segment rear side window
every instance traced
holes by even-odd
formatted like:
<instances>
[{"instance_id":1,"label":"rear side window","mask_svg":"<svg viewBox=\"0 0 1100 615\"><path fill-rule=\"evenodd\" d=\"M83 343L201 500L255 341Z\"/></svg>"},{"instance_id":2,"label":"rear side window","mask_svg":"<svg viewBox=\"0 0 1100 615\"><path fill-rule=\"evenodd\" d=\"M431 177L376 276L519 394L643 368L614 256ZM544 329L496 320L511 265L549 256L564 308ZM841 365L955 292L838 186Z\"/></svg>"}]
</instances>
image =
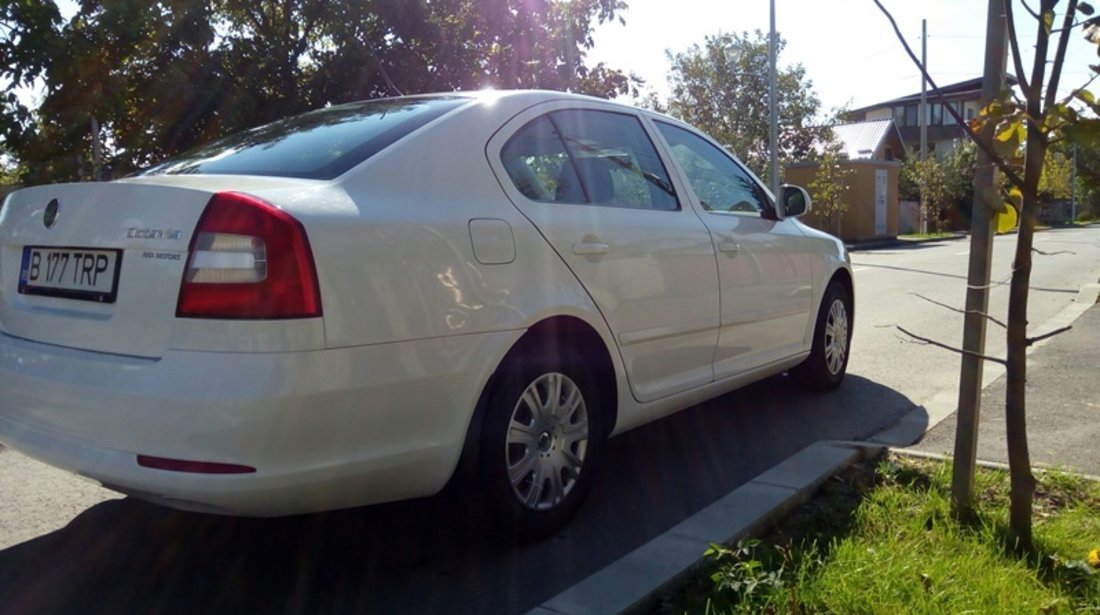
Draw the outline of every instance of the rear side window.
<instances>
[{"instance_id":1,"label":"rear side window","mask_svg":"<svg viewBox=\"0 0 1100 615\"><path fill-rule=\"evenodd\" d=\"M527 197L537 201L571 203L587 203L600 205L671 211L679 209L679 204L665 168L658 157L656 149L636 117L620 113L585 110L568 110L550 113L533 120L522 128L506 143L501 154L502 162L516 188Z\"/></svg>"},{"instance_id":2,"label":"rear side window","mask_svg":"<svg viewBox=\"0 0 1100 615\"><path fill-rule=\"evenodd\" d=\"M141 175L180 174L233 174L325 179L333 179L422 126L469 101L466 97L449 97L383 99L330 107L279 121L230 136L169 160L145 171Z\"/></svg>"}]
</instances>

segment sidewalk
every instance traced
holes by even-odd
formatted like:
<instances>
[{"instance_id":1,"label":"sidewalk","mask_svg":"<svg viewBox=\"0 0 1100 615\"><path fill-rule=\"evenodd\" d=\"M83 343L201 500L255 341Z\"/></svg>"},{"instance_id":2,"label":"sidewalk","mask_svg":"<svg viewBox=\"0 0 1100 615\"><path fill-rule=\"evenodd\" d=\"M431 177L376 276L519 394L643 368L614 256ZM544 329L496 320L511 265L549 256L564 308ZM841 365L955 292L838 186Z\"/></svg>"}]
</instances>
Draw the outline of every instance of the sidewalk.
<instances>
[{"instance_id":1,"label":"sidewalk","mask_svg":"<svg viewBox=\"0 0 1100 615\"><path fill-rule=\"evenodd\" d=\"M1056 467L1100 477L1100 347L1100 303L1091 307L1073 323L1073 329L1053 338L1030 354L1028 362L1027 415L1029 448L1033 465ZM1004 419L1005 379L1003 375L983 391L979 425L978 458L986 461L1007 462ZM910 448L919 451L949 455L953 454L957 415L953 414L928 432L920 442Z\"/></svg>"}]
</instances>

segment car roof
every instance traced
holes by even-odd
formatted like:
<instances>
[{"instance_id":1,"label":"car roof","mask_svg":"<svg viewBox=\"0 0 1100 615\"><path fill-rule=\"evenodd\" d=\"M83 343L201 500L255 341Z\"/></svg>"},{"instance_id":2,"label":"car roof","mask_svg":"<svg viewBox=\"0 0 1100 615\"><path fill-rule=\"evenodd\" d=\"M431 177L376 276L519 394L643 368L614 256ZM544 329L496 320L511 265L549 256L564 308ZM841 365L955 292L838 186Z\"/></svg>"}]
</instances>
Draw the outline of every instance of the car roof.
<instances>
[{"instance_id":1,"label":"car roof","mask_svg":"<svg viewBox=\"0 0 1100 615\"><path fill-rule=\"evenodd\" d=\"M582 103L598 103L604 105L613 105L632 112L640 112L655 117L681 122L656 112L613 100L577 93L549 90L527 89L505 90L486 89L474 91L460 91L428 93L395 97L390 98L432 98L437 97L464 98L484 104L501 105L514 113L540 103L556 101L572 101Z\"/></svg>"}]
</instances>

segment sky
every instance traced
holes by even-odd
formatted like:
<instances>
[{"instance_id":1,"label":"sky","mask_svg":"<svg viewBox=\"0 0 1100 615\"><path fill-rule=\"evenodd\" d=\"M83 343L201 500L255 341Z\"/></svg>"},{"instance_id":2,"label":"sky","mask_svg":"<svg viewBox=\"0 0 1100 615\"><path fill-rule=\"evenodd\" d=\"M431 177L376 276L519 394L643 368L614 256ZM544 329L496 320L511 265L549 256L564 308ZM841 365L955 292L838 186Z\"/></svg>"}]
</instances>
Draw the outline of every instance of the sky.
<instances>
[{"instance_id":1,"label":"sky","mask_svg":"<svg viewBox=\"0 0 1100 615\"><path fill-rule=\"evenodd\" d=\"M919 71L905 53L888 22L872 0L776 0L776 29L788 44L779 59L780 66L802 63L822 103L822 113L846 105L857 108L921 91ZM589 65L599 61L646 79L646 88L656 90L663 98L668 95L666 50L679 53L719 32L769 31L769 0L626 0L629 8L620 14L626 25L616 20L595 27L593 48L588 53ZM931 76L941 86L981 76L984 57L986 0L882 0L884 6L893 14L910 45L919 56L922 18L927 20L928 42L928 65ZM1059 93L1066 95L1089 79L1089 64L1100 63L1095 47L1083 39L1078 28L1071 38ZM1021 49L1030 73L1035 22L1017 0L1015 13L1021 36ZM59 7L66 18L77 11L75 0L59 0ZM1100 95L1100 80L1089 89Z\"/></svg>"},{"instance_id":2,"label":"sky","mask_svg":"<svg viewBox=\"0 0 1100 615\"><path fill-rule=\"evenodd\" d=\"M857 108L921 91L920 73L906 54L889 23L872 0L776 0L776 30L788 43L779 59L780 67L801 63L820 98L823 112L846 105ZM719 32L769 31L769 0L626 0L630 8L621 13L625 26L616 21L598 26L594 33L595 47L587 53L590 64L600 61L641 77L664 98L669 90L666 77L670 65L664 51L681 52ZM981 76L984 59L986 0L882 0L883 5L891 12L914 52L920 56L921 19L927 19L929 71L934 81L941 86ZM1088 65L1100 63L1095 47L1083 39L1078 28L1070 40L1060 90L1063 95L1084 84L1091 74ZM1035 21L1017 2L1014 9L1026 69L1030 74L1035 36ZM1100 94L1099 80L1089 89Z\"/></svg>"}]
</instances>

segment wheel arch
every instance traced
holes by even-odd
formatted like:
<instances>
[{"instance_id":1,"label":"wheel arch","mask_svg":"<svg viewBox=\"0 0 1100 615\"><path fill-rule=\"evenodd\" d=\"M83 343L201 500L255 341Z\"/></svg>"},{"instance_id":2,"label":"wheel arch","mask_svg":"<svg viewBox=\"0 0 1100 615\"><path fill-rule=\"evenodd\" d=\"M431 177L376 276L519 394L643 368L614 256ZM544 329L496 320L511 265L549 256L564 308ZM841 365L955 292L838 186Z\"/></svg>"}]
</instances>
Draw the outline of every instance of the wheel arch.
<instances>
[{"instance_id":1,"label":"wheel arch","mask_svg":"<svg viewBox=\"0 0 1100 615\"><path fill-rule=\"evenodd\" d=\"M604 413L604 436L610 436L617 422L618 408L618 385L614 362L609 349L600 335L591 325L578 317L561 315L546 318L531 326L512 346L501 360L483 387L468 427L461 455L449 486L475 484L478 455L488 400L493 389L496 385L502 366L519 353L540 351L545 352L554 352L554 348L561 347L569 348L579 356L588 366L595 381L601 409Z\"/></svg>"}]
</instances>

